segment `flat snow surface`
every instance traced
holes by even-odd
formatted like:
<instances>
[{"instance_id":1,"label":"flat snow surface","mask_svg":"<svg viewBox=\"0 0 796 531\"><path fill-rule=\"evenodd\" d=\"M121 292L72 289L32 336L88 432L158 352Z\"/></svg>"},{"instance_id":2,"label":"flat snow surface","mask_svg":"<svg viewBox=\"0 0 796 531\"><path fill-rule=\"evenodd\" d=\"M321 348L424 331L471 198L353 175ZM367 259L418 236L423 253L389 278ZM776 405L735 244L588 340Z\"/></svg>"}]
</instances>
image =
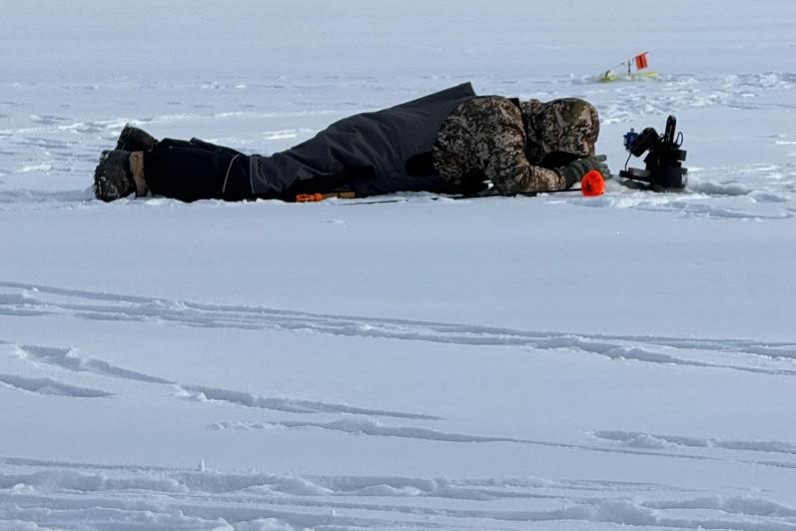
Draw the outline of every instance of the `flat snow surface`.
<instances>
[{"instance_id":1,"label":"flat snow surface","mask_svg":"<svg viewBox=\"0 0 796 531\"><path fill-rule=\"evenodd\" d=\"M32 530L537 529L541 530L676 529L796 530L796 310L796 1L491 1L197 1L3 0L0 48L0 528ZM478 92L542 99L578 95L596 103L604 122L599 147L616 173L625 163L622 136L630 127L662 129L668 113L678 116L692 182L683 195L635 192L610 181L605 197L590 199L573 194L457 201L410 194L396 202L338 201L310 204L201 202L189 205L163 199L96 202L88 189L99 152L111 146L128 120L161 137L199 137L250 152L271 153L308 138L340 117L397 103L471 79ZM597 74L645 50L658 81L596 83Z\"/></svg>"}]
</instances>

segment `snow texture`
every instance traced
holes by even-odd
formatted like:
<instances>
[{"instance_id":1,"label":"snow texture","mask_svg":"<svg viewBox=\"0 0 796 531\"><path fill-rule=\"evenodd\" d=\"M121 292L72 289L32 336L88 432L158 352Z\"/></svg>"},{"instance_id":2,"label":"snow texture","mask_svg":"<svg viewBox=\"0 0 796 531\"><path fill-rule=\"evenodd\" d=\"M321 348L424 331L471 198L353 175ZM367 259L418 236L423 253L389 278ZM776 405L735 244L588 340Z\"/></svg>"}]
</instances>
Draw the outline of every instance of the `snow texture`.
<instances>
[{"instance_id":1,"label":"snow texture","mask_svg":"<svg viewBox=\"0 0 796 531\"><path fill-rule=\"evenodd\" d=\"M0 481L0 530L20 530L525 530L796 530L796 282L796 3L789 0L628 1L334 1L119 2L40 0L4 3L0 41ZM632 191L612 181L600 199L560 193L530 198L442 199L423 194L310 204L201 202L189 205L162 198L95 202L89 186L100 150L110 148L128 120L161 137L198 137L249 152L271 153L302 141L341 117L391 105L470 79L479 93L548 99L574 95L595 102L603 123L598 149L616 173L626 162L621 136L632 127L663 129L668 114L675 114L688 151L689 187L681 195ZM660 79L600 84L597 76L644 50Z\"/></svg>"}]
</instances>

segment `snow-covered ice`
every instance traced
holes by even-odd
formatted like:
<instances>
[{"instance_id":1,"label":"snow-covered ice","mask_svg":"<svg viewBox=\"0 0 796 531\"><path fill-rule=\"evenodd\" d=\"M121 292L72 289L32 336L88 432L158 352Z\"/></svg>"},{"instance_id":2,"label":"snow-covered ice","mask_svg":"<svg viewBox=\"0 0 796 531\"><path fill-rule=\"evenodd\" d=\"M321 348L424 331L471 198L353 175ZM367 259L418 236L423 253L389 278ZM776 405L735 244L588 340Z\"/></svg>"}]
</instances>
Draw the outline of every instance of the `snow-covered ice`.
<instances>
[{"instance_id":1,"label":"snow-covered ice","mask_svg":"<svg viewBox=\"0 0 796 531\"><path fill-rule=\"evenodd\" d=\"M604 530L720 529L763 531L796 530L796 109L796 4L790 0L671 2L557 0L440 1L158 2L114 3L95 0L8 2L0 26L0 461L0 529L200 529L204 530L479 529ZM470 79L478 92L547 99L576 95L594 101L604 122L598 147L616 172L626 162L621 137L630 127L663 129L667 114L676 114L688 154L690 186L686 194L638 193L609 182L606 196L590 199L571 194L455 201L408 194L391 203L334 200L316 204L202 202L188 205L160 198L100 204L88 189L99 152L110 147L128 120L159 136L198 137L248 151L270 153L301 141L342 116L395 104ZM661 79L597 84L597 74L644 50Z\"/></svg>"}]
</instances>

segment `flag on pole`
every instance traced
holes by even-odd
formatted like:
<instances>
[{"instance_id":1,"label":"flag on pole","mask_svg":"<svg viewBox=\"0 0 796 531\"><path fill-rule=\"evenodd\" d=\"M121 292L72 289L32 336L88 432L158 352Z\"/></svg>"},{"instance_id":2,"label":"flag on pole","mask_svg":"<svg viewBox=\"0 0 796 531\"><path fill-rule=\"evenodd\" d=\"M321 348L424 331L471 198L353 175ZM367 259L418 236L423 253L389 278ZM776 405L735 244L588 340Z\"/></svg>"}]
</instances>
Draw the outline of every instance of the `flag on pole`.
<instances>
[{"instance_id":1,"label":"flag on pole","mask_svg":"<svg viewBox=\"0 0 796 531\"><path fill-rule=\"evenodd\" d=\"M659 76L657 72L648 69L649 65L648 58L648 52L646 51L631 57L625 61L623 61L614 67L605 71L599 77L599 81L604 82L610 82L624 80L657 79ZM620 67L626 72L620 74L615 68Z\"/></svg>"},{"instance_id":2,"label":"flag on pole","mask_svg":"<svg viewBox=\"0 0 796 531\"><path fill-rule=\"evenodd\" d=\"M641 70L648 67L648 63L647 56L648 52L644 52L634 57L635 65L637 70Z\"/></svg>"}]
</instances>

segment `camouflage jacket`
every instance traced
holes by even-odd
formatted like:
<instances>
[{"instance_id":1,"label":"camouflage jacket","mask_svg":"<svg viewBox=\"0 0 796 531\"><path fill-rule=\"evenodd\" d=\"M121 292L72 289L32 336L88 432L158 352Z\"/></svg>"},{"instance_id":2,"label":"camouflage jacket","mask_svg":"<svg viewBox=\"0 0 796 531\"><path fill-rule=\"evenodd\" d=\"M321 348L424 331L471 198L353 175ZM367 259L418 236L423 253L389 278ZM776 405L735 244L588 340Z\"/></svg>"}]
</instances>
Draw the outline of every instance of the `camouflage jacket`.
<instances>
[{"instance_id":1,"label":"camouflage jacket","mask_svg":"<svg viewBox=\"0 0 796 531\"><path fill-rule=\"evenodd\" d=\"M529 193L567 189L567 181L558 169L575 158L593 154L599 131L599 119L596 109L586 101L574 98L560 99L545 103L538 100L520 101L499 96L475 97L460 104L441 125L432 152L435 168L450 188L468 193L476 193L485 189L489 181L500 194Z\"/></svg>"}]
</instances>

